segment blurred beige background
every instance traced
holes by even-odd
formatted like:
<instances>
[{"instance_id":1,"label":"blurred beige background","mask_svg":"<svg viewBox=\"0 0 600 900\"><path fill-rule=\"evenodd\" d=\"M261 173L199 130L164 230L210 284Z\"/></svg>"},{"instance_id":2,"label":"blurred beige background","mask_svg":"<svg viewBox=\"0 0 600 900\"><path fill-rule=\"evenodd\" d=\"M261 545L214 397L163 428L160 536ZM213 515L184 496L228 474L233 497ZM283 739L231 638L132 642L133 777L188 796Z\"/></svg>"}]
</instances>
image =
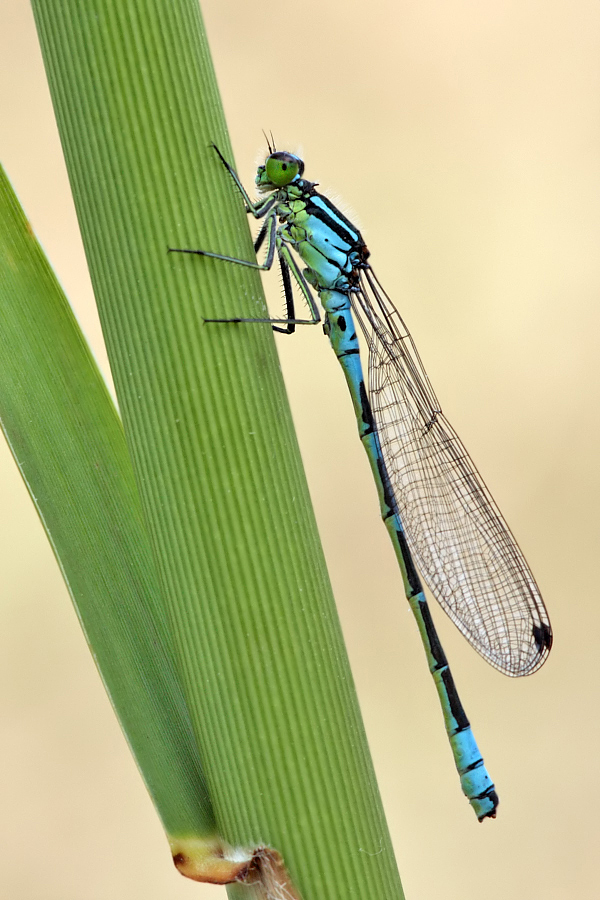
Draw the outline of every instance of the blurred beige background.
<instances>
[{"instance_id":1,"label":"blurred beige background","mask_svg":"<svg viewBox=\"0 0 600 900\"><path fill-rule=\"evenodd\" d=\"M340 372L323 334L308 329L278 344L405 890L409 900L596 899L600 794L598 700L600 436L599 171L600 7L590 1L374 0L263 4L238 0L205 0L203 6L240 172L250 184L264 128L273 130L278 146L304 152L308 175L355 210L378 272L409 324L440 399L504 511L541 585L555 628L555 648L545 668L532 678L512 682L488 668L435 609L465 705L502 798L498 820L478 824L460 792L435 697L389 543L378 517L376 496ZM0 794L0 900L150 900L201 897L224 900L223 889L193 885L176 874L155 815L108 706L49 547L5 445L0 448ZM106 361L28 1L2 0L0 7L0 157L106 371ZM274 309L279 308L278 279L272 276L268 290ZM349 498L337 489L342 480L357 485Z\"/></svg>"}]
</instances>

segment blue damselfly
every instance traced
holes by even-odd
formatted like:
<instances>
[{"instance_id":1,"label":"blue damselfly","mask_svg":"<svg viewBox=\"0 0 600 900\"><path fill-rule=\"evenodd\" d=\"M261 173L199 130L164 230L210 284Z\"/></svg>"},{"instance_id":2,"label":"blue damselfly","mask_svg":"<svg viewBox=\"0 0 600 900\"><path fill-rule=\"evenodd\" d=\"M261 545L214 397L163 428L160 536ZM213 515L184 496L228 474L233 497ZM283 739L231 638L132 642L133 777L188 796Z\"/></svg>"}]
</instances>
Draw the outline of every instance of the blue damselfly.
<instances>
[{"instance_id":1,"label":"blue damselfly","mask_svg":"<svg viewBox=\"0 0 600 900\"><path fill-rule=\"evenodd\" d=\"M218 149L214 148L242 196L248 213L263 222L254 245L256 253L266 243L266 258L262 264L203 250L172 248L174 252L195 254L264 270L270 269L277 254L283 280L287 314L285 318L207 318L209 323L270 323L275 331L292 334L298 324L318 324L322 319L311 289L315 289L325 313L323 325L346 377L360 433L378 489L382 517L392 541L401 570L406 595L415 616L442 708L446 728L463 790L480 820L495 816L498 799L463 708L429 611L418 570L446 613L472 645L490 664L511 677L531 674L543 664L552 646L550 622L534 578L504 519L457 434L443 414L407 328L369 263L370 253L358 229L303 176L304 163L298 156L269 147L269 153L255 180L262 198L254 202ZM310 319L295 318L292 278L308 306ZM368 353L368 380L364 380L355 321L364 337ZM294 250L306 266L300 269Z\"/></svg>"}]
</instances>

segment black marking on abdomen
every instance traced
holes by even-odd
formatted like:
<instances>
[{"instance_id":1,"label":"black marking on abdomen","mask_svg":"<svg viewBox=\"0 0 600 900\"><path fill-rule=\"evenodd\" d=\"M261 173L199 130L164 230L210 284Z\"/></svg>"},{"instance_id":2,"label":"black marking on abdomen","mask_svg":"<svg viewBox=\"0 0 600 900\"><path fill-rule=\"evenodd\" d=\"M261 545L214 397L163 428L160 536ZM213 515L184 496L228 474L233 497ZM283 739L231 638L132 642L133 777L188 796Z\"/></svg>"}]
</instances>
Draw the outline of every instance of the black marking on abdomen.
<instances>
[{"instance_id":1,"label":"black marking on abdomen","mask_svg":"<svg viewBox=\"0 0 600 900\"><path fill-rule=\"evenodd\" d=\"M474 799L482 799L487 797L493 805L493 809L479 818L480 823L485 817L496 818L496 809L499 804L499 798L493 784L488 789Z\"/></svg>"},{"instance_id":2,"label":"black marking on abdomen","mask_svg":"<svg viewBox=\"0 0 600 900\"><path fill-rule=\"evenodd\" d=\"M461 770L461 774L465 774L476 769L476 768L480 767L483 762L483 758L481 756L475 761ZM479 795L479 797L485 796L488 791L486 790L483 794Z\"/></svg>"},{"instance_id":3,"label":"black marking on abdomen","mask_svg":"<svg viewBox=\"0 0 600 900\"><path fill-rule=\"evenodd\" d=\"M422 586L411 555L406 539L406 537L402 529L398 528L396 530L397 539L400 547L406 570L407 578L413 596L422 592ZM429 616L429 620L424 618L429 637L431 631L439 651L445 662L445 656L434 629L427 604L423 603L423 610ZM434 653L437 662L439 653ZM392 509L394 504L392 500Z\"/></svg>"},{"instance_id":4,"label":"black marking on abdomen","mask_svg":"<svg viewBox=\"0 0 600 900\"><path fill-rule=\"evenodd\" d=\"M425 599L419 601L421 607L422 615L432 655L435 660L435 669L441 669L448 666L447 658L439 640L431 615L429 607Z\"/></svg>"},{"instance_id":5,"label":"black marking on abdomen","mask_svg":"<svg viewBox=\"0 0 600 900\"><path fill-rule=\"evenodd\" d=\"M454 681L453 677L448 667L440 673L447 694L451 713L457 724L455 734L470 728L470 723L467 717L459 697Z\"/></svg>"},{"instance_id":6,"label":"black marking on abdomen","mask_svg":"<svg viewBox=\"0 0 600 900\"><path fill-rule=\"evenodd\" d=\"M419 601L422 617L426 632L431 654L435 661L434 671L437 671L444 685L450 708L451 713L456 723L455 734L468 729L470 724L459 697L452 674L450 671L445 653L442 647L434 625L429 607L425 599Z\"/></svg>"},{"instance_id":7,"label":"black marking on abdomen","mask_svg":"<svg viewBox=\"0 0 600 900\"><path fill-rule=\"evenodd\" d=\"M337 319L337 325L340 330L340 331L345 332L347 327L347 323L346 318L344 315L339 315Z\"/></svg>"},{"instance_id":8,"label":"black marking on abdomen","mask_svg":"<svg viewBox=\"0 0 600 900\"><path fill-rule=\"evenodd\" d=\"M375 426L373 415L364 380L361 380L359 388L360 393L361 411L361 418L367 429L362 434L370 434L374 432ZM359 352L357 349L355 353ZM378 459L380 455L378 452Z\"/></svg>"}]
</instances>

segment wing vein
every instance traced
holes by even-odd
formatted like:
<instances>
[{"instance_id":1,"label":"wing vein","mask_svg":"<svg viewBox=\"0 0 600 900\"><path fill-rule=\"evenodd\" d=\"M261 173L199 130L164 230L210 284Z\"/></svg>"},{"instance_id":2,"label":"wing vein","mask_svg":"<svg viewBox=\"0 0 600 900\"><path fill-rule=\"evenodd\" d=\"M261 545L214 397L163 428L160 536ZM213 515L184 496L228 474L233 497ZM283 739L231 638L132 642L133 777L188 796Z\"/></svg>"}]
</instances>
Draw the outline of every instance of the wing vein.
<instances>
[{"instance_id":1,"label":"wing vein","mask_svg":"<svg viewBox=\"0 0 600 900\"><path fill-rule=\"evenodd\" d=\"M439 603L476 650L495 667L512 676L531 674L544 663L551 646L551 625L541 595L525 559L501 513L454 429L443 414L408 329L370 267L361 270L359 289L351 294L353 310L366 340L368 351L368 390L390 483L411 550L423 577Z\"/></svg>"}]
</instances>

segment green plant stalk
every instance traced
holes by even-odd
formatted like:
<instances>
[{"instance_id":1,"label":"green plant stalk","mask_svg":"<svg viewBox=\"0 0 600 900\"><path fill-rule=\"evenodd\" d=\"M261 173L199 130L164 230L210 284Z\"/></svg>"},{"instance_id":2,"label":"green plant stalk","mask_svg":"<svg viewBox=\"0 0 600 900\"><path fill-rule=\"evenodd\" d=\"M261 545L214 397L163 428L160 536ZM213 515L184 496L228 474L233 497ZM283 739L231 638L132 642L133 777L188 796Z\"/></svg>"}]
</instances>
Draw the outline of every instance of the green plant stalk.
<instances>
[{"instance_id":1,"label":"green plant stalk","mask_svg":"<svg viewBox=\"0 0 600 900\"><path fill-rule=\"evenodd\" d=\"M121 422L99 371L67 301L0 166L0 423L55 553L101 675L130 746L168 835L173 839L193 837L210 845L215 835L215 822L187 709L174 664L169 633Z\"/></svg>"},{"instance_id":2,"label":"green plant stalk","mask_svg":"<svg viewBox=\"0 0 600 900\"><path fill-rule=\"evenodd\" d=\"M232 159L212 65L196 0L98 0L91 6L76 0L34 0L33 5L53 100L128 441L172 629L177 659L221 834L234 846L268 845L280 852L304 900L360 896L362 900L401 897L401 889L310 503L270 327L204 326L202 316L265 315L258 273L217 262L166 255L167 246L201 246L252 259L252 247L242 204L209 144L212 140Z\"/></svg>"}]
</instances>

